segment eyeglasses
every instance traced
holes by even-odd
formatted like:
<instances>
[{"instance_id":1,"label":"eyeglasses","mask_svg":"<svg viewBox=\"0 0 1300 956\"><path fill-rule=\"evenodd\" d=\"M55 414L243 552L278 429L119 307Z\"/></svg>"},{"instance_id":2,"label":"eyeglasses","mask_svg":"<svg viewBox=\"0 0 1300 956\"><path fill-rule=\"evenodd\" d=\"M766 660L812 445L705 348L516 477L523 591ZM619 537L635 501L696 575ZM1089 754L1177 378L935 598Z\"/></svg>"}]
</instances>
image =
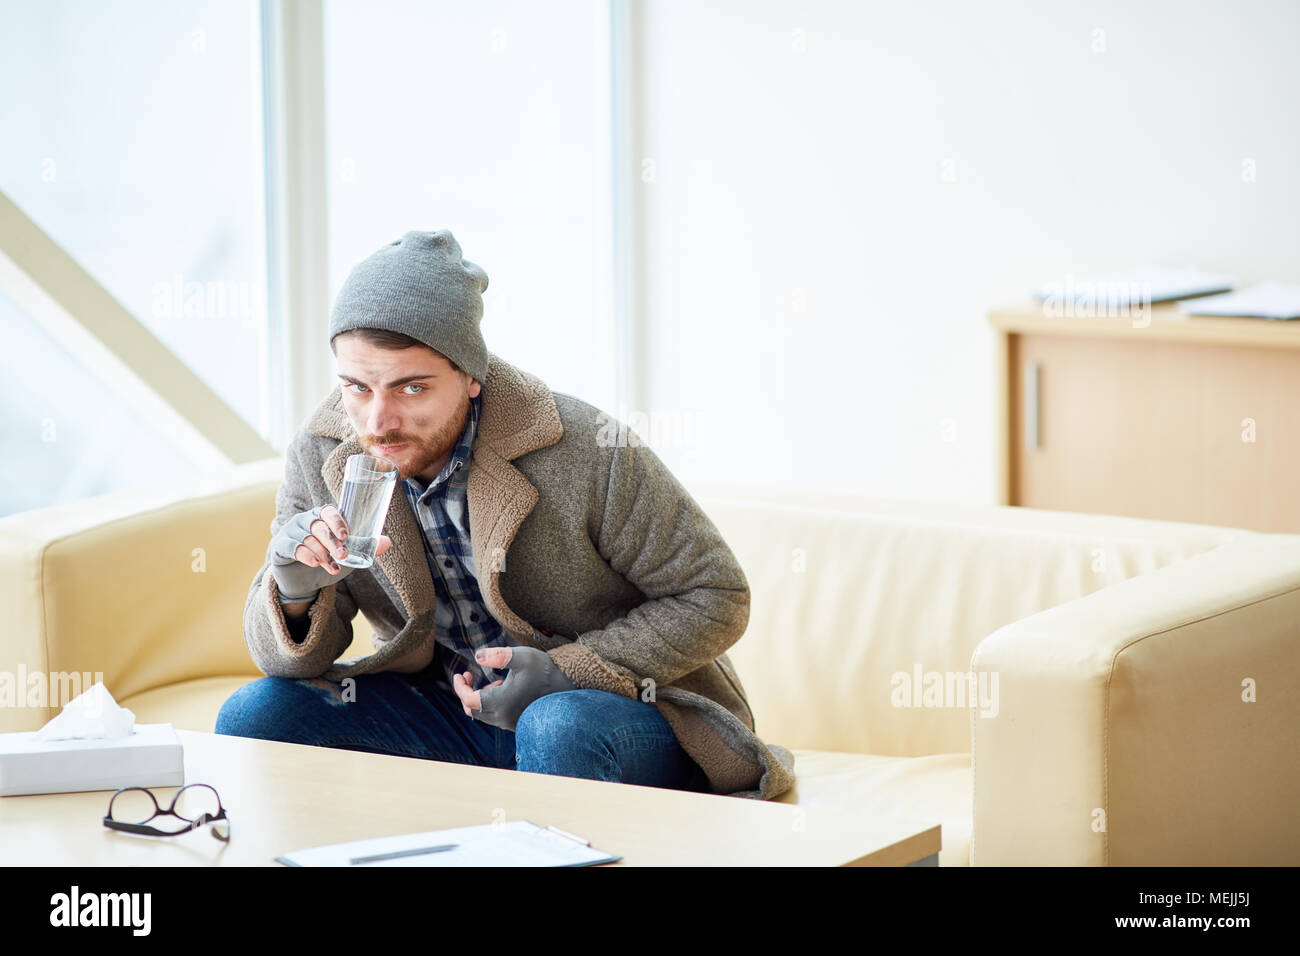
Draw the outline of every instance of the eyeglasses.
<instances>
[{"instance_id":1,"label":"eyeglasses","mask_svg":"<svg viewBox=\"0 0 1300 956\"><path fill-rule=\"evenodd\" d=\"M160 836L174 836L209 824L211 834L217 839L228 842L230 838L230 822L214 788L206 784L196 783L182 786L173 797L167 810L162 810L152 792L144 787L128 787L117 790L110 800L108 812L103 819L104 826L115 830ZM173 816L185 823L169 828L162 828L148 825L149 821L159 816Z\"/></svg>"}]
</instances>

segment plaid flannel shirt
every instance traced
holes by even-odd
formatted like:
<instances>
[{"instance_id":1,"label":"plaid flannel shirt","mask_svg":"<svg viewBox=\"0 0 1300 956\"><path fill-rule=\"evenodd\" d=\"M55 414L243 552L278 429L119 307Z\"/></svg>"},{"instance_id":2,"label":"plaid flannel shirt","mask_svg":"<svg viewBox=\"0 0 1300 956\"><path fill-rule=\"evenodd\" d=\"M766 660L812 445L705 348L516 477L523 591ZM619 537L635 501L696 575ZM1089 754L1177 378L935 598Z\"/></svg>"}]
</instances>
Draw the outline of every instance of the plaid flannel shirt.
<instances>
[{"instance_id":1,"label":"plaid flannel shirt","mask_svg":"<svg viewBox=\"0 0 1300 956\"><path fill-rule=\"evenodd\" d=\"M486 609L477 582L473 563L466 489L472 450L480 413L481 395L471 398L467 424L446 465L427 487L416 477L407 478L401 483L423 532L425 552L438 599L435 617L436 653L426 673L435 675L435 682L452 691L452 674L469 670L474 676L475 689L506 676L509 668L484 668L473 659L477 648L513 645L503 628Z\"/></svg>"}]
</instances>

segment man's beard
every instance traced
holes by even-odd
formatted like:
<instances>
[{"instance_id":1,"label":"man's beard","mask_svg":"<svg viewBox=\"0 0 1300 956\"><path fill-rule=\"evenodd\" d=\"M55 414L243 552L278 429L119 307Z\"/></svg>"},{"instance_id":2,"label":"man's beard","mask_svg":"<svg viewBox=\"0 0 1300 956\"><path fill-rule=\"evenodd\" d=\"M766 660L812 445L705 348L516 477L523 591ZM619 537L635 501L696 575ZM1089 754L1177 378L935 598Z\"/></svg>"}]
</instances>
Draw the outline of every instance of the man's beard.
<instances>
[{"instance_id":1,"label":"man's beard","mask_svg":"<svg viewBox=\"0 0 1300 956\"><path fill-rule=\"evenodd\" d=\"M373 446L401 444L408 445L395 454L395 460L399 467L398 479L403 480L416 476L450 454L458 442L467 422L470 408L470 399L467 393L461 392L461 400L455 413L431 435L417 441L413 436L391 435L378 436L380 440L371 442L367 450L373 455L382 456L382 450Z\"/></svg>"}]
</instances>

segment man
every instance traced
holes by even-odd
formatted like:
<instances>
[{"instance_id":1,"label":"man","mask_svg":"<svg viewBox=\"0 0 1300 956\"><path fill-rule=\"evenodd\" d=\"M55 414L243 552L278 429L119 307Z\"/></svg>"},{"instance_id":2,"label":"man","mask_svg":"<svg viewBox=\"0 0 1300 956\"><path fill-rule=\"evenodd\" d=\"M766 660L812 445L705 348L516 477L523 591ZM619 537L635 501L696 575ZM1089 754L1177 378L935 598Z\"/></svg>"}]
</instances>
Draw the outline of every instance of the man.
<instances>
[{"instance_id":1,"label":"man","mask_svg":"<svg viewBox=\"0 0 1300 956\"><path fill-rule=\"evenodd\" d=\"M221 708L215 732L762 799L778 797L793 785L793 755L758 740L745 694L725 652L746 630L750 597L744 574L717 529L654 453L626 428L580 398L553 392L539 379L487 351L479 329L486 272L465 258L450 231L408 232L354 267L335 302L328 330L341 382L290 440L265 564L252 582L244 613L244 639L264 677L239 689ZM337 563L347 554L347 525L337 509L347 457L362 452L391 460L399 472L373 566L357 570ZM372 625L375 653L342 661L359 610Z\"/></svg>"}]
</instances>

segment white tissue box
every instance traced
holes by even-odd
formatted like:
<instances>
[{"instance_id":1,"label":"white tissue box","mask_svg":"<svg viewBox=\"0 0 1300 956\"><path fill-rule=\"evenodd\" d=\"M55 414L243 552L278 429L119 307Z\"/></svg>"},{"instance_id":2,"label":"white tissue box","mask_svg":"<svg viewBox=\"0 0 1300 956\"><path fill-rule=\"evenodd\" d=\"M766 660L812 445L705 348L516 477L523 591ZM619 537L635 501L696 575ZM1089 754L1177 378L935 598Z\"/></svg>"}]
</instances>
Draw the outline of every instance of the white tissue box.
<instances>
[{"instance_id":1,"label":"white tissue box","mask_svg":"<svg viewBox=\"0 0 1300 956\"><path fill-rule=\"evenodd\" d=\"M113 790L130 786L153 787L176 787L184 785L184 766L182 744L172 724L135 724L132 735L114 738L89 738L40 741L33 740L36 731L0 734L0 796L105 790Z\"/></svg>"}]
</instances>

